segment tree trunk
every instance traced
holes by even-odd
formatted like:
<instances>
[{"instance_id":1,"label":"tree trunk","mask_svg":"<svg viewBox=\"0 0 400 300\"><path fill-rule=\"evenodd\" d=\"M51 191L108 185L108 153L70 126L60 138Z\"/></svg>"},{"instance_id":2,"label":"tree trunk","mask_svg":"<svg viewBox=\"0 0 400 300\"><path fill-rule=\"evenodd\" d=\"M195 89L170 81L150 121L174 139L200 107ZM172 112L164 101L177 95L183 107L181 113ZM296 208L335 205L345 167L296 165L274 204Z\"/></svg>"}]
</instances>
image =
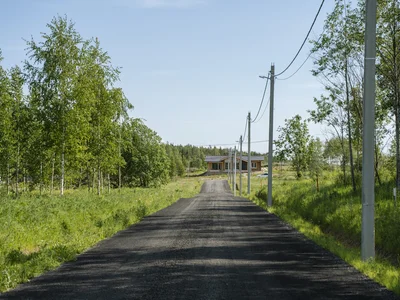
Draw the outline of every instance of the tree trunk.
<instances>
[{"instance_id":1,"label":"tree trunk","mask_svg":"<svg viewBox=\"0 0 400 300\"><path fill-rule=\"evenodd\" d=\"M102 170L100 174L101 176L101 193L104 194L104 178Z\"/></svg>"},{"instance_id":2,"label":"tree trunk","mask_svg":"<svg viewBox=\"0 0 400 300\"><path fill-rule=\"evenodd\" d=\"M40 165L40 196L42 195L43 181L43 164L41 160Z\"/></svg>"},{"instance_id":3,"label":"tree trunk","mask_svg":"<svg viewBox=\"0 0 400 300\"><path fill-rule=\"evenodd\" d=\"M26 170L24 170L23 183L24 181L24 190L26 193Z\"/></svg>"},{"instance_id":4,"label":"tree trunk","mask_svg":"<svg viewBox=\"0 0 400 300\"><path fill-rule=\"evenodd\" d=\"M375 161L374 165L375 171L375 175L379 185L380 187L382 184L379 173L378 168L379 164L378 157L378 146L379 145L375 144Z\"/></svg>"},{"instance_id":5,"label":"tree trunk","mask_svg":"<svg viewBox=\"0 0 400 300\"><path fill-rule=\"evenodd\" d=\"M108 172L108 193L110 193L110 175Z\"/></svg>"},{"instance_id":6,"label":"tree trunk","mask_svg":"<svg viewBox=\"0 0 400 300\"><path fill-rule=\"evenodd\" d=\"M97 178L97 194L100 195L101 193L100 188L101 190L101 171L100 167L98 167Z\"/></svg>"},{"instance_id":7,"label":"tree trunk","mask_svg":"<svg viewBox=\"0 0 400 300\"><path fill-rule=\"evenodd\" d=\"M397 105L395 109L396 113L395 121L396 125L395 131L396 147L396 182L397 190L400 191L400 123L399 125L400 119L400 110L398 106ZM395 100L397 100L396 102L398 103L398 99Z\"/></svg>"},{"instance_id":8,"label":"tree trunk","mask_svg":"<svg viewBox=\"0 0 400 300\"><path fill-rule=\"evenodd\" d=\"M341 139L342 156L342 162L343 180L343 184L346 185L346 156L344 144L344 140L343 125L341 128L341 136L340 141Z\"/></svg>"},{"instance_id":9,"label":"tree trunk","mask_svg":"<svg viewBox=\"0 0 400 300\"><path fill-rule=\"evenodd\" d=\"M10 191L10 167L8 162L7 164L7 195L9 195Z\"/></svg>"},{"instance_id":10,"label":"tree trunk","mask_svg":"<svg viewBox=\"0 0 400 300\"><path fill-rule=\"evenodd\" d=\"M348 61L346 57L345 68L345 80L346 90L347 118L348 135L349 149L350 166L352 183L353 192L356 192L356 185L354 173L354 164L353 159L352 142L351 125L350 106L350 102L348 72Z\"/></svg>"},{"instance_id":11,"label":"tree trunk","mask_svg":"<svg viewBox=\"0 0 400 300\"><path fill-rule=\"evenodd\" d=\"M51 183L50 194L52 195L54 187L54 181L55 165L55 158L53 155L52 168Z\"/></svg>"},{"instance_id":12,"label":"tree trunk","mask_svg":"<svg viewBox=\"0 0 400 300\"><path fill-rule=\"evenodd\" d=\"M20 196L19 195L19 159L20 149L19 144L18 142L17 150L17 154L16 171L16 197Z\"/></svg>"},{"instance_id":13,"label":"tree trunk","mask_svg":"<svg viewBox=\"0 0 400 300\"><path fill-rule=\"evenodd\" d=\"M121 190L121 167L119 164L118 175L118 187L120 193Z\"/></svg>"},{"instance_id":14,"label":"tree trunk","mask_svg":"<svg viewBox=\"0 0 400 300\"><path fill-rule=\"evenodd\" d=\"M394 99L395 125L395 133L396 155L396 183L397 191L400 191L400 123L399 125L400 119L400 99L399 80L399 75L397 69L396 59L397 53L396 45L397 45L396 41L394 39L393 43L394 59L394 71L395 75L394 78L395 80Z\"/></svg>"},{"instance_id":15,"label":"tree trunk","mask_svg":"<svg viewBox=\"0 0 400 300\"><path fill-rule=\"evenodd\" d=\"M64 145L63 148L61 156L61 173L60 190L60 195L63 196L64 192L64 169L65 165L63 164L65 164L64 157Z\"/></svg>"},{"instance_id":16,"label":"tree trunk","mask_svg":"<svg viewBox=\"0 0 400 300\"><path fill-rule=\"evenodd\" d=\"M94 192L94 188L96 179L96 170L97 169L93 168L93 172L92 183L92 194Z\"/></svg>"},{"instance_id":17,"label":"tree trunk","mask_svg":"<svg viewBox=\"0 0 400 300\"><path fill-rule=\"evenodd\" d=\"M318 193L319 191L319 178L317 174L316 179L316 187Z\"/></svg>"},{"instance_id":18,"label":"tree trunk","mask_svg":"<svg viewBox=\"0 0 400 300\"><path fill-rule=\"evenodd\" d=\"M88 193L90 193L90 182L91 184L90 180L91 178L90 174L89 167L87 167L87 181Z\"/></svg>"},{"instance_id":19,"label":"tree trunk","mask_svg":"<svg viewBox=\"0 0 400 300\"><path fill-rule=\"evenodd\" d=\"M121 191L121 166L119 161L118 170L118 187L120 193ZM122 158L121 151L121 121L120 119L119 132L119 146L118 148L119 152L119 156L120 160Z\"/></svg>"},{"instance_id":20,"label":"tree trunk","mask_svg":"<svg viewBox=\"0 0 400 300\"><path fill-rule=\"evenodd\" d=\"M78 185L79 190L81 187L82 182L82 178L83 170L81 166L80 171Z\"/></svg>"}]
</instances>

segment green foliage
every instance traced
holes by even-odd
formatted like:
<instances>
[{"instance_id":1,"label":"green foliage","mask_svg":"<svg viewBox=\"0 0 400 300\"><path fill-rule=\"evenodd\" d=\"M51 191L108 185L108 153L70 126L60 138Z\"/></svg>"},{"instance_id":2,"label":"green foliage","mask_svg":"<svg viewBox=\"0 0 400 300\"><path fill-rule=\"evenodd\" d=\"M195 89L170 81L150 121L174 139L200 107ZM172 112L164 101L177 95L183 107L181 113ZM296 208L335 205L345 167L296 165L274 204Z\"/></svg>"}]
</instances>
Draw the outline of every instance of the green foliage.
<instances>
[{"instance_id":1,"label":"green foliage","mask_svg":"<svg viewBox=\"0 0 400 300\"><path fill-rule=\"evenodd\" d=\"M296 227L320 244L332 251L370 276L374 279L400 294L400 282L398 282L400 257L398 251L400 247L400 211L399 204L395 206L392 196L393 180L376 187L375 228L376 248L378 252L378 258L373 264L361 263L360 256L361 216L361 195L355 195L350 187L337 183L335 179L338 173L332 172L321 177L323 185L318 193L310 179L306 178L299 180L278 174L274 178L273 207L268 209ZM257 189L254 195L249 196L258 204L266 209L266 187ZM394 262L395 267L383 259L388 257L390 262Z\"/></svg>"},{"instance_id":2,"label":"green foliage","mask_svg":"<svg viewBox=\"0 0 400 300\"><path fill-rule=\"evenodd\" d=\"M44 196L40 197L37 193L22 196L17 200L10 200L0 192L0 293L16 286L16 285L55 267L66 261L75 259L77 254L92 246L101 240L137 222L147 215L166 207L182 197L192 197L200 191L200 183L198 179L188 179L184 178L159 188L148 188L122 189L120 193L116 190L108 195L97 196L84 190L67 190L62 200L58 197Z\"/></svg>"},{"instance_id":3,"label":"green foliage","mask_svg":"<svg viewBox=\"0 0 400 300\"><path fill-rule=\"evenodd\" d=\"M277 157L284 157L290 160L296 172L298 178L302 177L302 173L306 170L309 157L308 146L310 139L309 133L306 121L302 121L301 115L297 115L290 119L285 121L285 126L278 128L280 135L277 141L274 142L277 148Z\"/></svg>"},{"instance_id":4,"label":"green foliage","mask_svg":"<svg viewBox=\"0 0 400 300\"><path fill-rule=\"evenodd\" d=\"M122 171L124 180L124 183L133 186L139 186L143 187L158 186L168 181L168 158L164 146L161 142L161 138L152 130L145 125L141 120L137 119L131 121L129 131L131 135L131 146L126 148L123 153L126 164Z\"/></svg>"},{"instance_id":5,"label":"green foliage","mask_svg":"<svg viewBox=\"0 0 400 300\"><path fill-rule=\"evenodd\" d=\"M394 131L396 182L397 189L400 190L400 71L400 28L399 24L400 12L400 8L397 1L387 0L378 0L377 37L377 73L378 93L380 101L379 109L384 113L378 115L384 120L389 115L393 116L391 124L394 124ZM387 130L381 130L381 136L382 132L387 135Z\"/></svg>"},{"instance_id":6,"label":"green foliage","mask_svg":"<svg viewBox=\"0 0 400 300\"><path fill-rule=\"evenodd\" d=\"M121 88L114 86L119 79L119 69L114 67L108 54L101 47L98 39L85 39L77 31L74 23L66 17L56 16L47 26L47 32L42 33L39 42L32 37L27 43L29 56L24 65L24 73L17 67L8 72L0 67L0 112L3 118L0 124L0 174L1 182L6 182L7 194L14 194L18 197L19 185L24 193L37 190L42 194L52 194L54 189L59 189L62 196L64 186L78 188L86 184L89 190L101 193L105 184L108 188L126 186L154 187L165 183L190 171L205 170L205 155L227 155L228 149L163 144L160 137L139 119L129 118L128 111L132 107ZM22 87L25 82L30 93L24 96Z\"/></svg>"},{"instance_id":7,"label":"green foliage","mask_svg":"<svg viewBox=\"0 0 400 300\"><path fill-rule=\"evenodd\" d=\"M318 183L318 181L322 174L324 164L323 155L323 145L321 141L317 138L318 139L311 139L308 146L309 150L308 151L308 157L309 159L308 164L308 168L310 173L310 177L314 179L317 183L317 189L319 188Z\"/></svg>"}]
</instances>

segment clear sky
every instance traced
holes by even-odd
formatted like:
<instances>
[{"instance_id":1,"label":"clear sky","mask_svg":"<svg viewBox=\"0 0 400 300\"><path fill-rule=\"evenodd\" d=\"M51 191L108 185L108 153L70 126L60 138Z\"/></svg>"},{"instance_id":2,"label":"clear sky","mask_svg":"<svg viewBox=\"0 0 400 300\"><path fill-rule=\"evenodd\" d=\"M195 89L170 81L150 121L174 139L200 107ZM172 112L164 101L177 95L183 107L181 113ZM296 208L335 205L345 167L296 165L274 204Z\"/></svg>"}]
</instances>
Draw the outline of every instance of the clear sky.
<instances>
[{"instance_id":1,"label":"clear sky","mask_svg":"<svg viewBox=\"0 0 400 300\"><path fill-rule=\"evenodd\" d=\"M271 63L275 63L277 73L285 68L297 51L305 36L320 5L321 0L107 0L0 0L0 47L4 55L3 67L8 68L16 64L21 65L26 56L24 39L40 40L40 32L47 32L46 24L56 15L66 15L75 22L77 31L85 38L98 37L104 50L108 51L114 66L123 67L119 84L134 107L131 116L147 119L146 124L160 135L164 141L177 144L209 145L235 143L244 130L246 116L249 111L255 116L262 96L264 81L257 76L269 73ZM311 75L312 63L311 58L298 73L289 80L276 82L275 95L274 139L278 138L276 128L284 124L284 120L298 114L307 118L307 110L314 108L313 98L324 92L319 80ZM253 141L268 140L268 110L258 123L252 124ZM315 38L321 33L325 17L333 8L333 0L327 0L311 34ZM311 45L307 43L298 59L285 75L290 75L307 57ZM309 124L310 133L323 139L323 128L318 125ZM267 152L267 143L252 144L252 150Z\"/></svg>"}]
</instances>

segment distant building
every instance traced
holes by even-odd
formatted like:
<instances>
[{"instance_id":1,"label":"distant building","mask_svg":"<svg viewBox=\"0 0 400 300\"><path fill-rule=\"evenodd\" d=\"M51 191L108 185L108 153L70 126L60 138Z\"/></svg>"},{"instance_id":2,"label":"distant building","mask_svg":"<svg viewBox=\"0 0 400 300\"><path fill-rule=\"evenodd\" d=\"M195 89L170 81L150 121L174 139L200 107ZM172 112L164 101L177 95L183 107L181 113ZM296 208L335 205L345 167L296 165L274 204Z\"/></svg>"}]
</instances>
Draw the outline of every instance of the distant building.
<instances>
[{"instance_id":1,"label":"distant building","mask_svg":"<svg viewBox=\"0 0 400 300\"><path fill-rule=\"evenodd\" d=\"M327 160L327 163L330 165L334 165L338 166L342 165L342 160L339 158L331 158L330 156Z\"/></svg>"},{"instance_id":2,"label":"distant building","mask_svg":"<svg viewBox=\"0 0 400 300\"><path fill-rule=\"evenodd\" d=\"M229 156L206 156L205 160L207 164L207 172L211 174L214 173L221 173L228 172L230 160L229 161ZM261 165L264 160L264 156L251 156L251 167L252 171L261 171ZM236 164L236 168L238 171L247 172L248 157L243 155L242 159L242 165L240 169L240 157L241 156L237 155Z\"/></svg>"}]
</instances>

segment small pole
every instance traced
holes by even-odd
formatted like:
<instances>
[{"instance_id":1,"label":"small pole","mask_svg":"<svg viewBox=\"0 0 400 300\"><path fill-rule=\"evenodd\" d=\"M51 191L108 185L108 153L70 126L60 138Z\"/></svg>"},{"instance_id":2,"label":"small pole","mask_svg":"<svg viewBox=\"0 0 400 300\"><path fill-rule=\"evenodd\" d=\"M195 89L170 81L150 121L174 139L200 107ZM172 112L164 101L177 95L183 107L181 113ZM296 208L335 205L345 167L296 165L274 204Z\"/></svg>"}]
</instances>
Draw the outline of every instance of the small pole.
<instances>
[{"instance_id":1,"label":"small pole","mask_svg":"<svg viewBox=\"0 0 400 300\"><path fill-rule=\"evenodd\" d=\"M230 157L231 171L231 184L233 187L233 151L232 149Z\"/></svg>"},{"instance_id":2,"label":"small pole","mask_svg":"<svg viewBox=\"0 0 400 300\"><path fill-rule=\"evenodd\" d=\"M233 184L234 196L236 196L236 171L237 167L235 166L237 166L236 157L236 147L235 145L234 152L234 175L233 179L234 177Z\"/></svg>"},{"instance_id":3,"label":"small pole","mask_svg":"<svg viewBox=\"0 0 400 300\"><path fill-rule=\"evenodd\" d=\"M273 161L273 126L274 104L274 84L275 80L274 76L275 66L271 64L271 72L270 76L271 80L270 95L270 105L269 136L269 140L268 173L268 207L272 207L272 177L273 167L272 169Z\"/></svg>"},{"instance_id":4,"label":"small pole","mask_svg":"<svg viewBox=\"0 0 400 300\"><path fill-rule=\"evenodd\" d=\"M232 149L229 149L228 167L229 181L229 183L232 183L231 171L232 165L231 167L231 163Z\"/></svg>"},{"instance_id":5,"label":"small pole","mask_svg":"<svg viewBox=\"0 0 400 300\"><path fill-rule=\"evenodd\" d=\"M248 160L247 164L248 174L248 184L247 193L250 194L251 188L251 132L250 128L251 122L251 114L249 111L248 116Z\"/></svg>"},{"instance_id":6,"label":"small pole","mask_svg":"<svg viewBox=\"0 0 400 300\"><path fill-rule=\"evenodd\" d=\"M239 172L240 170L239 181L240 183L239 184L240 196L242 196L242 145L243 139L241 135L240 137L240 159Z\"/></svg>"},{"instance_id":7,"label":"small pole","mask_svg":"<svg viewBox=\"0 0 400 300\"><path fill-rule=\"evenodd\" d=\"M231 168L230 163L231 165L230 161L231 153L231 149L229 149L228 158L228 177L229 183L231 183L230 170L230 166Z\"/></svg>"}]
</instances>

